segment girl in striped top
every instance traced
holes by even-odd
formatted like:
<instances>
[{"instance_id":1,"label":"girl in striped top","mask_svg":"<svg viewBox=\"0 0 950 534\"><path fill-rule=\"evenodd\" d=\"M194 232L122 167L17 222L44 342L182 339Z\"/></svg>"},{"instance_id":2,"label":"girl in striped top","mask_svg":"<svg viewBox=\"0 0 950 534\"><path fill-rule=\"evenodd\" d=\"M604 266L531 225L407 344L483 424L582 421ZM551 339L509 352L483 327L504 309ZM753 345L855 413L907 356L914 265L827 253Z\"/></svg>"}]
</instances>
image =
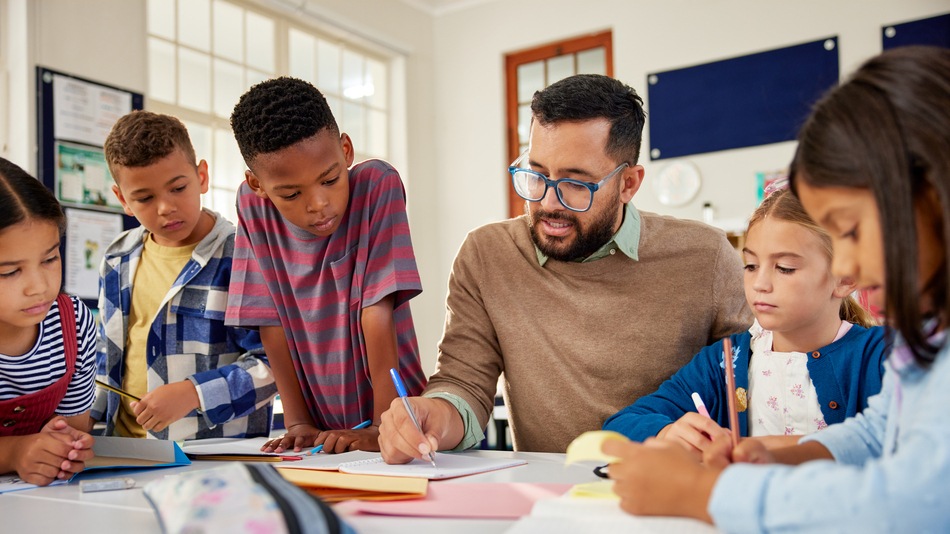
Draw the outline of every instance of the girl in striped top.
<instances>
[{"instance_id":1,"label":"girl in striped top","mask_svg":"<svg viewBox=\"0 0 950 534\"><path fill-rule=\"evenodd\" d=\"M94 399L95 353L95 328L91 313L80 300L60 293L62 274L60 243L65 226L65 217L55 197L41 183L7 160L0 158L0 294L4 295L0 303L0 473L14 472L24 481L40 485L68 477L84 468L84 462L92 457L89 410Z\"/></svg>"}]
</instances>

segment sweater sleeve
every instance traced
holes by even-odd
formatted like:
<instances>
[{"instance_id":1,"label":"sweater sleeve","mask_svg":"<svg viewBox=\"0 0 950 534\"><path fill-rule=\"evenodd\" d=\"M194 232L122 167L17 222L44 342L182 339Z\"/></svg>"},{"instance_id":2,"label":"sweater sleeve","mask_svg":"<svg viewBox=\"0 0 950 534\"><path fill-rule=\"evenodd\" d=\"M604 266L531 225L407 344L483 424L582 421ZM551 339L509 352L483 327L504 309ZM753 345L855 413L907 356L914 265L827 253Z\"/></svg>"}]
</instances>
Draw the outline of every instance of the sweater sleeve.
<instances>
[{"instance_id":1,"label":"sweater sleeve","mask_svg":"<svg viewBox=\"0 0 950 534\"><path fill-rule=\"evenodd\" d=\"M708 405L715 406L721 393L716 386L720 381L718 370L718 356L721 352L721 341L716 344L703 348L691 361L663 383L655 393L640 398L633 404L623 409L605 421L603 429L620 432L635 441L643 441L648 438L656 436L664 427L674 422L688 412L696 410L690 395L696 391Z\"/></svg>"},{"instance_id":2,"label":"sweater sleeve","mask_svg":"<svg viewBox=\"0 0 950 534\"><path fill-rule=\"evenodd\" d=\"M473 411L481 428L485 428L493 408L498 379L503 369L503 358L495 329L482 300L477 274L490 267L479 264L478 246L473 234L469 234L459 251L450 274L448 292L446 300L446 317L444 333L439 348L437 371L430 378L423 395L430 396L434 393L447 393L459 396Z\"/></svg>"}]
</instances>

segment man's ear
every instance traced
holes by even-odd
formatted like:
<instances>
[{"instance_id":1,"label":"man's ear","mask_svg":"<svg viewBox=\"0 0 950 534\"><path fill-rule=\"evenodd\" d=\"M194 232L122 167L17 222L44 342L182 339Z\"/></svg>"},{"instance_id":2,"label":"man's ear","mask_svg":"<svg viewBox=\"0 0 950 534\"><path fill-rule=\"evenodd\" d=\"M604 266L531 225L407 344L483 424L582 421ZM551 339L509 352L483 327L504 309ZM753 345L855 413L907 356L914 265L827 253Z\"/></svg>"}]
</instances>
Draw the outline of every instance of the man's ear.
<instances>
[{"instance_id":1,"label":"man's ear","mask_svg":"<svg viewBox=\"0 0 950 534\"><path fill-rule=\"evenodd\" d=\"M250 170L246 170L245 173L246 182L255 194L257 196L262 199L267 199L268 196L261 183L258 177Z\"/></svg>"},{"instance_id":2,"label":"man's ear","mask_svg":"<svg viewBox=\"0 0 950 534\"><path fill-rule=\"evenodd\" d=\"M857 285L853 279L849 278L844 278L837 281L836 285L833 291L834 298L845 298L856 290Z\"/></svg>"},{"instance_id":3,"label":"man's ear","mask_svg":"<svg viewBox=\"0 0 950 534\"><path fill-rule=\"evenodd\" d=\"M128 216L135 217L134 213L133 213L128 204L128 203L117 184L112 184L112 190L114 194L119 201L122 206L124 211Z\"/></svg>"},{"instance_id":4,"label":"man's ear","mask_svg":"<svg viewBox=\"0 0 950 534\"><path fill-rule=\"evenodd\" d=\"M628 203L638 191L642 184L645 173L644 167L640 165L629 166L622 170L620 178L622 182L622 186L620 198L623 204Z\"/></svg>"}]
</instances>

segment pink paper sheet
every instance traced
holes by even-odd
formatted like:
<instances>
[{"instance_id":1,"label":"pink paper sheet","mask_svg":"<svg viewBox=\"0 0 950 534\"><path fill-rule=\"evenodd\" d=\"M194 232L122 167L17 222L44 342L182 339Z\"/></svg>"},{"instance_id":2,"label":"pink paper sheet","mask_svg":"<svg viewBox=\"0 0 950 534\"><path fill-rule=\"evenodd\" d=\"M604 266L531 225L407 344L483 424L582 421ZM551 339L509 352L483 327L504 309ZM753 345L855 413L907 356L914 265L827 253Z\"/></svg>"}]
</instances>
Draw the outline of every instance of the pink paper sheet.
<instances>
[{"instance_id":1,"label":"pink paper sheet","mask_svg":"<svg viewBox=\"0 0 950 534\"><path fill-rule=\"evenodd\" d=\"M572 486L571 484L548 483L440 483L436 482L429 485L427 496L421 499L381 502L353 502L344 504L347 512L397 516L504 519L516 519L529 514L536 500L557 497L567 492Z\"/></svg>"}]
</instances>

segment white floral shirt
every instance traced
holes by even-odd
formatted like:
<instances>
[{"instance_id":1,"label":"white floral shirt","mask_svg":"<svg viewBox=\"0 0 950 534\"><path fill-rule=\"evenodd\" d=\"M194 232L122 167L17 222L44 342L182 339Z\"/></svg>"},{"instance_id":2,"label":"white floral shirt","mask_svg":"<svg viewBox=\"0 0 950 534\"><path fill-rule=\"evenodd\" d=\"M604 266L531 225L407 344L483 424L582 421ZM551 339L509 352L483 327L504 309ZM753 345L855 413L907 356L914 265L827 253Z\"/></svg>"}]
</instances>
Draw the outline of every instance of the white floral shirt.
<instances>
[{"instance_id":1,"label":"white floral shirt","mask_svg":"<svg viewBox=\"0 0 950 534\"><path fill-rule=\"evenodd\" d=\"M801 352L778 352L772 350L773 342L772 332L764 329L756 321L750 329L752 336L750 344L748 420L749 436L784 435L800 435L809 434L826 427L815 387L807 370L808 354ZM852 325L843 320L835 340L844 336Z\"/></svg>"}]
</instances>

